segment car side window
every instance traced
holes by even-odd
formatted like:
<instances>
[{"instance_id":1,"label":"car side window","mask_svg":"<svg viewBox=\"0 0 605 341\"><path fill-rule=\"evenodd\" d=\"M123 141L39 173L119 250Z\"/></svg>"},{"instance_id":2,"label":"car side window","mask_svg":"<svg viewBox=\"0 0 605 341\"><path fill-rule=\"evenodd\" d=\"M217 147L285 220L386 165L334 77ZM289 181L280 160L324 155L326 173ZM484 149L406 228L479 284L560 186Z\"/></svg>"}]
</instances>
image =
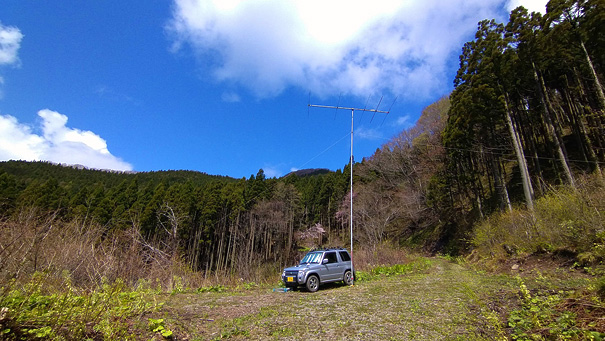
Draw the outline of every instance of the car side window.
<instances>
[{"instance_id":1,"label":"car side window","mask_svg":"<svg viewBox=\"0 0 605 341\"><path fill-rule=\"evenodd\" d=\"M339 253L342 260L342 261L347 262L345 261L350 261L351 259L349 255L346 251L340 251Z\"/></svg>"},{"instance_id":2,"label":"car side window","mask_svg":"<svg viewBox=\"0 0 605 341\"><path fill-rule=\"evenodd\" d=\"M328 259L328 263L337 263L337 257L335 252L329 252L325 254L325 258Z\"/></svg>"}]
</instances>

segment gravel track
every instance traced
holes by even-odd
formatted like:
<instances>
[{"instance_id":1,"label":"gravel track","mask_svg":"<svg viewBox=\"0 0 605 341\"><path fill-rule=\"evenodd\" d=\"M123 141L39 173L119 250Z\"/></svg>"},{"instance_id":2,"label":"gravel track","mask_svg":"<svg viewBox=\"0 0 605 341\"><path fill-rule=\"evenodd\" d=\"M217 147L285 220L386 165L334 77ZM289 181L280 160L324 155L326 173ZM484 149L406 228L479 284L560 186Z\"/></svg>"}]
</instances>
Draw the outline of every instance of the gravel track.
<instances>
[{"instance_id":1,"label":"gravel track","mask_svg":"<svg viewBox=\"0 0 605 341\"><path fill-rule=\"evenodd\" d=\"M302 339L325 340L345 339L352 340L489 340L502 339L503 332L499 326L496 299L513 296L510 277L481 274L446 260L437 258L431 260L431 266L427 271L360 282L354 286L334 285L322 286L317 293L298 291L283 293L264 288L235 292L171 295L161 312L178 340L242 339L251 340L298 340Z\"/></svg>"}]
</instances>

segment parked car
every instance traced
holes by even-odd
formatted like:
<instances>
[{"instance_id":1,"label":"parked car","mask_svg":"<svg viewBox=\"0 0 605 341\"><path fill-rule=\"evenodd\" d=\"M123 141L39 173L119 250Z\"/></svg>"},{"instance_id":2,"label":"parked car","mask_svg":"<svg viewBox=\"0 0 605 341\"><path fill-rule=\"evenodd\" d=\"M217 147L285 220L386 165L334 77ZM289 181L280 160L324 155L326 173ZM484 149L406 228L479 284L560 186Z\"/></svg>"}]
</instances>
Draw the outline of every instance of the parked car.
<instances>
[{"instance_id":1,"label":"parked car","mask_svg":"<svg viewBox=\"0 0 605 341\"><path fill-rule=\"evenodd\" d=\"M293 288L303 286L310 292L316 292L322 284L341 281L347 285L352 285L354 280L352 269L352 264L350 255L346 249L340 248L328 248L330 249L315 250L308 252L303 258L297 266L289 267L282 272L282 280L286 287Z\"/></svg>"}]
</instances>

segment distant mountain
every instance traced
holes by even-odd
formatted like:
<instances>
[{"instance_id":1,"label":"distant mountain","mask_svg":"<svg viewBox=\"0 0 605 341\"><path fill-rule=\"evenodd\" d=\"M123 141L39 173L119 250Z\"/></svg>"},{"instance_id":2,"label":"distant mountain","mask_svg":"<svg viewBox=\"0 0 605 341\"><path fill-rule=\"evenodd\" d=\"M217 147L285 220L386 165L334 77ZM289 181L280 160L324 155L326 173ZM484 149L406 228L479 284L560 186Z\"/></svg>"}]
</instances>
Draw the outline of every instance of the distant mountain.
<instances>
[{"instance_id":1,"label":"distant mountain","mask_svg":"<svg viewBox=\"0 0 605 341\"><path fill-rule=\"evenodd\" d=\"M331 170L324 168L314 168L312 169L304 169L291 172L285 175L284 177L286 177L292 174L296 175L299 177L304 177L317 175L326 174L332 172Z\"/></svg>"},{"instance_id":2,"label":"distant mountain","mask_svg":"<svg viewBox=\"0 0 605 341\"><path fill-rule=\"evenodd\" d=\"M140 185L147 184L151 184L156 185L162 182L169 184L190 182L196 185L202 185L206 183L218 180L227 181L236 181L236 179L224 176L210 175L202 172L182 170L169 170L142 172L120 171L91 169L81 165L67 165L41 161L0 161L0 176L4 173L13 176L20 182L27 185L33 181L37 181L44 182L50 179L54 179L60 184L70 184L70 188L75 190L82 187L91 186L97 183L111 187L116 185L125 180L130 181L136 179Z\"/></svg>"}]
</instances>

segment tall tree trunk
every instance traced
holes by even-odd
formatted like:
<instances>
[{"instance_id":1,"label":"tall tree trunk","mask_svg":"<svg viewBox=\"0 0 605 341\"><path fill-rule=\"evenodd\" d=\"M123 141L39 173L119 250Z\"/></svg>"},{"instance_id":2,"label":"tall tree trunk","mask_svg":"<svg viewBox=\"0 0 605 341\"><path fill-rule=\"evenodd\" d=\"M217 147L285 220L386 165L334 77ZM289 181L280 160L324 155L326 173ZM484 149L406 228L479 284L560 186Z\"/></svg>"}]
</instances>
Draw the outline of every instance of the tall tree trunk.
<instances>
[{"instance_id":1,"label":"tall tree trunk","mask_svg":"<svg viewBox=\"0 0 605 341\"><path fill-rule=\"evenodd\" d=\"M504 201L508 208L509 212L512 212L512 205L509 194L507 188L506 176L506 172L501 160L498 160L498 168L499 174L501 174L503 190L503 197Z\"/></svg>"},{"instance_id":2,"label":"tall tree trunk","mask_svg":"<svg viewBox=\"0 0 605 341\"><path fill-rule=\"evenodd\" d=\"M592 165L592 170L600 176L601 176L601 172L597 156L595 152L589 135L584 122L582 112L581 110L573 100L569 92L570 91L564 91L566 102L575 126L577 131L578 137L583 148L582 149L588 162ZM567 89L571 88L568 84Z\"/></svg>"},{"instance_id":3,"label":"tall tree trunk","mask_svg":"<svg viewBox=\"0 0 605 341\"><path fill-rule=\"evenodd\" d=\"M500 160L496 160L496 158L490 156L489 158L491 162L492 170L494 174L494 184L496 188L496 192L500 195L501 204L501 208L505 206L510 213L512 211L512 207L509 196L506 184L506 180L503 175L501 171L500 164Z\"/></svg>"},{"instance_id":4,"label":"tall tree trunk","mask_svg":"<svg viewBox=\"0 0 605 341\"><path fill-rule=\"evenodd\" d=\"M256 225L256 220L251 213L250 221L249 226L250 224L250 229L248 255L247 266L251 266L252 264L253 255L254 251L255 237L256 228L255 223Z\"/></svg>"},{"instance_id":5,"label":"tall tree trunk","mask_svg":"<svg viewBox=\"0 0 605 341\"><path fill-rule=\"evenodd\" d=\"M199 227L197 227L195 234L194 244L193 249L193 269L198 270L200 266L200 262L199 259L201 251L200 248L200 240L202 237L202 229Z\"/></svg>"},{"instance_id":6,"label":"tall tree trunk","mask_svg":"<svg viewBox=\"0 0 605 341\"><path fill-rule=\"evenodd\" d=\"M580 44L590 70L592 78L596 92L598 101L600 105L600 110L605 110L605 95L601 84L590 57L587 51L584 43L582 39L580 39Z\"/></svg>"},{"instance_id":7,"label":"tall tree trunk","mask_svg":"<svg viewBox=\"0 0 605 341\"><path fill-rule=\"evenodd\" d=\"M230 269L231 273L233 271L236 264L236 251L237 247L236 246L238 242L238 232L240 224L240 220L241 212L239 209L238 212L235 224L231 226L233 226L233 243L231 253L230 265Z\"/></svg>"},{"instance_id":8,"label":"tall tree trunk","mask_svg":"<svg viewBox=\"0 0 605 341\"><path fill-rule=\"evenodd\" d=\"M291 254L291 250L293 245L293 237L294 217L293 211L294 210L290 211L290 218L288 222L288 237L287 241L286 258L286 262L290 261Z\"/></svg>"},{"instance_id":9,"label":"tall tree trunk","mask_svg":"<svg viewBox=\"0 0 605 341\"><path fill-rule=\"evenodd\" d=\"M575 182L568 164L566 155L563 149L563 145L551 118L554 113L554 111L550 102L545 84L543 78L539 76L534 62L532 60L532 66L535 79L544 109L544 118L548 133L551 141L554 145L557 152L560 163L569 184L575 189Z\"/></svg>"},{"instance_id":10,"label":"tall tree trunk","mask_svg":"<svg viewBox=\"0 0 605 341\"><path fill-rule=\"evenodd\" d=\"M512 125L517 128L513 130L517 132L518 142L519 146L524 146L529 149L529 152L535 174L534 175L534 179L539 179L535 185L537 187L534 189L531 183L531 177L529 177L530 181L530 188L532 188L532 197L535 197L535 192L536 188L540 194L545 192L547 188L544 188L542 179L544 178L536 144L537 144L536 129L531 129L532 125L528 114L530 110L527 99L519 99L519 102L516 107L517 110L510 112ZM526 164L526 169L530 169L526 158L524 157ZM516 115L512 115L515 111L519 113ZM541 124L538 128L542 128Z\"/></svg>"},{"instance_id":11,"label":"tall tree trunk","mask_svg":"<svg viewBox=\"0 0 605 341\"><path fill-rule=\"evenodd\" d=\"M597 113L586 113L587 109L580 107L581 112L581 116L586 119L588 126L586 133L592 143L596 144L597 150L600 151L599 154L596 154L597 165L599 160L605 156L603 156L605 148L605 130L603 126L605 115L597 111ZM582 100L588 101L588 97L583 84L580 79L577 69L574 68L574 73L578 83Z\"/></svg>"},{"instance_id":12,"label":"tall tree trunk","mask_svg":"<svg viewBox=\"0 0 605 341\"><path fill-rule=\"evenodd\" d=\"M484 191L483 186L479 177L477 174L477 170L479 170L483 162L476 160L476 157L471 157L471 171L473 175L471 182L472 191L475 196L477 208L478 208L481 219L484 219L483 205L484 197Z\"/></svg>"},{"instance_id":13,"label":"tall tree trunk","mask_svg":"<svg viewBox=\"0 0 605 341\"><path fill-rule=\"evenodd\" d=\"M534 192L531 184L531 180L528 169L523 149L521 145L521 141L512 121L511 114L508 102L508 96L506 93L504 102L505 104L506 120L517 159L521 175L523 187L527 208L532 212L534 208L533 203Z\"/></svg>"}]
</instances>

